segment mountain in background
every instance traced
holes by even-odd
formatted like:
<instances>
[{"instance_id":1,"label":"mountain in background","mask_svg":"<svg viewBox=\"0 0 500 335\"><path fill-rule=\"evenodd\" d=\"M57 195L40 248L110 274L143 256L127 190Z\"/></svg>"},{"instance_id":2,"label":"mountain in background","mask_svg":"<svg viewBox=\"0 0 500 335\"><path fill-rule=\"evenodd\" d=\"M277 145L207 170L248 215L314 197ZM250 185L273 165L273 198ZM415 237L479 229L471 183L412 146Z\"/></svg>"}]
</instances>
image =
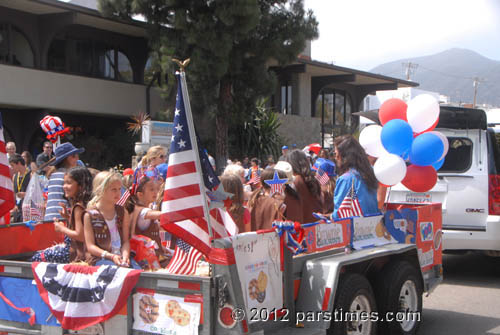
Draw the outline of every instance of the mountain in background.
<instances>
[{"instance_id":1,"label":"mountain in background","mask_svg":"<svg viewBox=\"0 0 500 335\"><path fill-rule=\"evenodd\" d=\"M411 80L420 84L419 88L440 93L449 96L453 103L463 102L464 103L472 103L474 92L473 82L475 77L479 78L480 82L478 86L477 97L477 104L487 104L495 106L500 106L500 61L491 60L471 50L454 48L434 55L405 59L387 63L378 66L371 70L372 72L403 79L406 79L404 64L410 62L414 64L418 64L418 67L412 71Z\"/></svg>"}]
</instances>

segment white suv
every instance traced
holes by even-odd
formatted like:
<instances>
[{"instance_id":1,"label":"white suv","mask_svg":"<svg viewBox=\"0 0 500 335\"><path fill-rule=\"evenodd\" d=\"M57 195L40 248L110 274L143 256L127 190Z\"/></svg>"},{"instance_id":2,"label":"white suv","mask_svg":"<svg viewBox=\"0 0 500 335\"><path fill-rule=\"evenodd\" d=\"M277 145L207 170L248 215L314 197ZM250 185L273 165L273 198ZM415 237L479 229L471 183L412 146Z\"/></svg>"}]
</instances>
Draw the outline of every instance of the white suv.
<instances>
[{"instance_id":1,"label":"white suv","mask_svg":"<svg viewBox=\"0 0 500 335\"><path fill-rule=\"evenodd\" d=\"M388 195L388 202L408 202L415 203L438 202L442 203L443 219L443 250L481 250L492 256L500 256L500 169L500 156L494 129L488 128L486 115L483 110L445 106L441 106L440 119L437 129L448 137L450 147L443 166L438 172L438 180L433 189L425 193L413 193L401 184L392 187Z\"/></svg>"}]
</instances>

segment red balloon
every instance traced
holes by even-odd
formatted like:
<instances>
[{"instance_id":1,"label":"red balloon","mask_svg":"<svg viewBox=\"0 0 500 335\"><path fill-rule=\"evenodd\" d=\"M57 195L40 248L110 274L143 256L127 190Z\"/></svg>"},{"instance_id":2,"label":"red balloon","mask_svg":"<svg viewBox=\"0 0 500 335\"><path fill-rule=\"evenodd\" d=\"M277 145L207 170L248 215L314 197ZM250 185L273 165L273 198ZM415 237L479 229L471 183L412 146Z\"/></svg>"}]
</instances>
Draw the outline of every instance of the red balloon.
<instances>
[{"instance_id":1,"label":"red balloon","mask_svg":"<svg viewBox=\"0 0 500 335\"><path fill-rule=\"evenodd\" d=\"M414 192L427 192L433 188L437 181L437 173L435 169L431 166L423 166L411 165L407 167L407 172L405 177L401 183L410 190Z\"/></svg>"},{"instance_id":2,"label":"red balloon","mask_svg":"<svg viewBox=\"0 0 500 335\"><path fill-rule=\"evenodd\" d=\"M386 100L380 107L379 110L379 119L382 125L383 125L389 121L395 119L399 119L407 121L406 113L407 109L407 104L403 100L395 98Z\"/></svg>"}]
</instances>

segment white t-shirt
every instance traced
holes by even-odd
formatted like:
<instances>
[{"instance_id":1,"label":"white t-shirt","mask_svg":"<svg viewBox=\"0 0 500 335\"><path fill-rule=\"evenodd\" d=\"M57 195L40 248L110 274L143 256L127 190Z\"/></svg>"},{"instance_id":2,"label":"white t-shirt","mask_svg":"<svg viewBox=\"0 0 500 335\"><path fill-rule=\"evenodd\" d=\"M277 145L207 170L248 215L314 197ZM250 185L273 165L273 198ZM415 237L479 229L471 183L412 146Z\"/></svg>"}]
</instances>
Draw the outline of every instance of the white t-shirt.
<instances>
[{"instance_id":1,"label":"white t-shirt","mask_svg":"<svg viewBox=\"0 0 500 335\"><path fill-rule=\"evenodd\" d=\"M115 214L115 217L111 220L105 220L110 232L111 244L111 253L116 254L120 255L121 253L121 238L116 224L116 220L117 216Z\"/></svg>"},{"instance_id":2,"label":"white t-shirt","mask_svg":"<svg viewBox=\"0 0 500 335\"><path fill-rule=\"evenodd\" d=\"M139 214L137 220L137 225L140 230L143 231L149 228L150 224L151 224L151 220L147 219L145 219L145 215L152 210L149 208L143 208Z\"/></svg>"}]
</instances>

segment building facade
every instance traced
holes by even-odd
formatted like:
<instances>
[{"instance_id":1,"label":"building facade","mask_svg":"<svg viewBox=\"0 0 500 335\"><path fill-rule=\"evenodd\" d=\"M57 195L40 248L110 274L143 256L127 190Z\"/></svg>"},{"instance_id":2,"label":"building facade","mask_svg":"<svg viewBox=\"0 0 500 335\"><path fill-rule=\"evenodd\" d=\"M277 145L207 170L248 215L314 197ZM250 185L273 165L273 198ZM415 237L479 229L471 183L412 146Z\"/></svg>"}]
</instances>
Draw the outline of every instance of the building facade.
<instances>
[{"instance_id":1,"label":"building facade","mask_svg":"<svg viewBox=\"0 0 500 335\"><path fill-rule=\"evenodd\" d=\"M166 106L157 89L149 87L144 78L148 62L148 44L145 26L141 23L127 22L102 17L96 10L54 0L0 0L0 109L3 119L6 139L16 142L18 152L28 150L35 154L40 150L45 136L38 123L46 115L58 115L68 126L75 127L76 135L80 131L91 137L94 128L103 127L103 131L113 134L116 129L125 129L125 123L129 117L140 112L148 112L153 115Z\"/></svg>"},{"instance_id":2,"label":"building facade","mask_svg":"<svg viewBox=\"0 0 500 335\"><path fill-rule=\"evenodd\" d=\"M311 143L323 143L323 147L330 147L334 137L342 134L355 133L360 119L352 113L362 110L363 100L367 95L380 91L393 90L404 87L411 87L418 86L418 83L398 79L312 60L310 42L298 58L296 63L280 67L271 65L271 69L277 73L280 85L277 89L272 99L272 106L280 115L281 122L280 133L286 144L297 144L299 148Z\"/></svg>"}]
</instances>

